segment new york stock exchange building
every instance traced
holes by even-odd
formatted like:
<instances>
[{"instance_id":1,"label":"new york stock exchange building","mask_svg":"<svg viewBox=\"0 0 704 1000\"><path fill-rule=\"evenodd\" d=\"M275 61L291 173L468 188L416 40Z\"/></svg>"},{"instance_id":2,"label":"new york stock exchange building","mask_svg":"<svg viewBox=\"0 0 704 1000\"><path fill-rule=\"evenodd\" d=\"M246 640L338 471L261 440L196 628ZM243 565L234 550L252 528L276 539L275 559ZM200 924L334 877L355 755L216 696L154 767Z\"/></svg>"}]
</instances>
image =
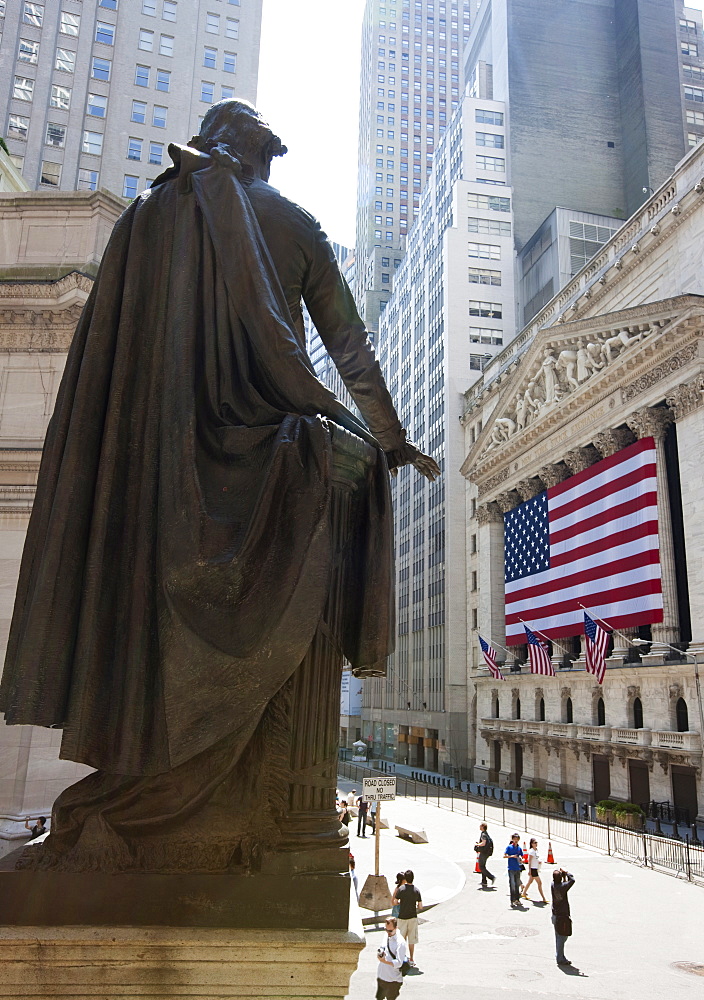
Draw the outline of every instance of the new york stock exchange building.
<instances>
[{"instance_id":1,"label":"new york stock exchange building","mask_svg":"<svg viewBox=\"0 0 704 1000\"><path fill-rule=\"evenodd\" d=\"M470 670L476 691L475 732L475 779L514 788L540 787L587 804L608 798L658 806L661 816L691 823L704 818L702 779L702 706L698 662L704 660L704 152L700 145L681 162L673 176L483 372L483 376L466 394L463 418L467 455L462 470L468 490L468 623L472 634ZM585 668L585 610L610 633L603 682ZM544 640L555 676L530 672L526 627ZM498 652L504 679L490 675L477 642L479 633Z\"/></svg>"}]
</instances>

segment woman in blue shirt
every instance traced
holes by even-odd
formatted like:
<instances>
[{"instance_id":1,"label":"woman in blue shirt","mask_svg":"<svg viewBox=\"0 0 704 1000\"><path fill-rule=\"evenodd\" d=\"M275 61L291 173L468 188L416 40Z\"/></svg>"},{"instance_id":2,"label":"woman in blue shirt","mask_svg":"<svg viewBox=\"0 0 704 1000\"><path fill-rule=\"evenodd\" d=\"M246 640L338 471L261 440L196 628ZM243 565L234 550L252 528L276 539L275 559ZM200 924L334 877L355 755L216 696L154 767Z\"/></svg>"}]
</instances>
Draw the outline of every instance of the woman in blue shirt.
<instances>
[{"instance_id":1,"label":"woman in blue shirt","mask_svg":"<svg viewBox=\"0 0 704 1000\"><path fill-rule=\"evenodd\" d=\"M519 833L514 833L511 837L511 842L507 847L503 857L508 859L508 872L511 902L511 907L520 906L520 897L521 883L520 879L523 853L519 843L520 837Z\"/></svg>"}]
</instances>

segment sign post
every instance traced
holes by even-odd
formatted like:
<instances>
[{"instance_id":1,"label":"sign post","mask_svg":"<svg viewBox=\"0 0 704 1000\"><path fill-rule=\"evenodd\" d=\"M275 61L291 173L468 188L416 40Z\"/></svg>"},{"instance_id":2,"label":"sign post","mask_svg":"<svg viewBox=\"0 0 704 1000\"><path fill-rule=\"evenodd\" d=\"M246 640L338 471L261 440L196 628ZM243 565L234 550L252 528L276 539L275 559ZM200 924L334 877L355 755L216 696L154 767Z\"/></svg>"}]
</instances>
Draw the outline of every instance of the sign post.
<instances>
[{"instance_id":1,"label":"sign post","mask_svg":"<svg viewBox=\"0 0 704 1000\"><path fill-rule=\"evenodd\" d=\"M396 797L396 776L392 777L363 778L363 797L369 802L376 802L377 806L375 822L375 873L367 877L359 897L359 906L378 912L391 906L391 895L386 878L380 874L380 841L381 819L381 802L386 801L393 801Z\"/></svg>"}]
</instances>

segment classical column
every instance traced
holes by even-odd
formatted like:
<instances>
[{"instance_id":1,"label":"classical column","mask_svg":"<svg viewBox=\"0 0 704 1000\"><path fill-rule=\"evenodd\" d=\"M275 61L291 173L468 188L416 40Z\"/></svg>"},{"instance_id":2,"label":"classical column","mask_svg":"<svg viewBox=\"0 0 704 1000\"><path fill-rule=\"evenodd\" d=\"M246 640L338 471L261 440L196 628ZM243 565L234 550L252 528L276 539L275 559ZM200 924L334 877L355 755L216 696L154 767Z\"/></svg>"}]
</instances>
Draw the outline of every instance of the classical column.
<instances>
[{"instance_id":1,"label":"classical column","mask_svg":"<svg viewBox=\"0 0 704 1000\"><path fill-rule=\"evenodd\" d=\"M652 625L653 646L650 653L665 654L668 643L675 643L680 639L675 570L675 558L672 531L671 513L664 442L667 431L674 419L671 410L666 407L643 407L628 417L626 422L638 439L652 436L656 444L656 459L658 526L663 599L663 621Z\"/></svg>"},{"instance_id":2,"label":"classical column","mask_svg":"<svg viewBox=\"0 0 704 1000\"><path fill-rule=\"evenodd\" d=\"M476 515L479 526L477 535L478 611L478 625L482 635L494 639L504 645L505 627L504 562L504 536L502 511L495 502L483 503L477 507Z\"/></svg>"},{"instance_id":3,"label":"classical column","mask_svg":"<svg viewBox=\"0 0 704 1000\"><path fill-rule=\"evenodd\" d=\"M571 450L565 454L563 461L573 475L585 470L599 460L600 456L597 450L593 445L590 444L583 447L579 447Z\"/></svg>"},{"instance_id":4,"label":"classical column","mask_svg":"<svg viewBox=\"0 0 704 1000\"><path fill-rule=\"evenodd\" d=\"M542 467L539 471L539 478L544 483L546 488L554 486L563 481L572 474L568 468L563 462L552 464Z\"/></svg>"},{"instance_id":5,"label":"classical column","mask_svg":"<svg viewBox=\"0 0 704 1000\"><path fill-rule=\"evenodd\" d=\"M496 502L502 513L506 513L523 502L523 500L519 492L515 489L509 489L497 495Z\"/></svg>"},{"instance_id":6,"label":"classical column","mask_svg":"<svg viewBox=\"0 0 704 1000\"><path fill-rule=\"evenodd\" d=\"M688 590L692 635L689 652L704 655L704 512L701 501L701 465L704 454L704 421L702 411L704 404L704 376L700 374L689 381L676 386L665 399L677 424L678 453L683 519L687 550L686 555Z\"/></svg>"},{"instance_id":7,"label":"classical column","mask_svg":"<svg viewBox=\"0 0 704 1000\"><path fill-rule=\"evenodd\" d=\"M520 481L516 485L516 490L519 494L524 502L531 499L544 491L545 487L540 478L535 477L531 477Z\"/></svg>"},{"instance_id":8,"label":"classical column","mask_svg":"<svg viewBox=\"0 0 704 1000\"><path fill-rule=\"evenodd\" d=\"M601 459L609 457L629 445L634 441L634 436L632 431L627 428L616 428L601 432L594 437L593 443L600 454Z\"/></svg>"}]
</instances>

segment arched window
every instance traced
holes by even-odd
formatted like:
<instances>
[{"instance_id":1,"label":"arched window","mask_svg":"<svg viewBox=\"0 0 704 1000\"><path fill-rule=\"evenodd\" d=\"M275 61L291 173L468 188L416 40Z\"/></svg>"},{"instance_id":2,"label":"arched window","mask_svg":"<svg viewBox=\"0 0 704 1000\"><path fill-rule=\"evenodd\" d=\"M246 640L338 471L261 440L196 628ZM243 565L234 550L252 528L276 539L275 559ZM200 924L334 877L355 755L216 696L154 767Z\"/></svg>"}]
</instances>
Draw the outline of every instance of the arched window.
<instances>
[{"instance_id":1,"label":"arched window","mask_svg":"<svg viewBox=\"0 0 704 1000\"><path fill-rule=\"evenodd\" d=\"M515 718L520 720L521 716L521 704L520 699L517 696L515 704Z\"/></svg>"},{"instance_id":2,"label":"arched window","mask_svg":"<svg viewBox=\"0 0 704 1000\"><path fill-rule=\"evenodd\" d=\"M498 719L500 716L500 710L499 701L498 697L495 697L493 703L493 717Z\"/></svg>"},{"instance_id":3,"label":"arched window","mask_svg":"<svg viewBox=\"0 0 704 1000\"><path fill-rule=\"evenodd\" d=\"M686 702L683 698L679 698L676 704L676 712L677 732L685 732L689 730L688 719L688 710Z\"/></svg>"},{"instance_id":4,"label":"arched window","mask_svg":"<svg viewBox=\"0 0 704 1000\"><path fill-rule=\"evenodd\" d=\"M603 698L600 697L597 702L597 726L605 726L605 706Z\"/></svg>"},{"instance_id":5,"label":"arched window","mask_svg":"<svg viewBox=\"0 0 704 1000\"><path fill-rule=\"evenodd\" d=\"M539 721L545 721L545 703L544 698L541 698L539 704Z\"/></svg>"},{"instance_id":6,"label":"arched window","mask_svg":"<svg viewBox=\"0 0 704 1000\"><path fill-rule=\"evenodd\" d=\"M571 698L568 697L566 701L565 710L565 720L568 724L573 722L573 707Z\"/></svg>"},{"instance_id":7,"label":"arched window","mask_svg":"<svg viewBox=\"0 0 704 1000\"><path fill-rule=\"evenodd\" d=\"M633 728L639 729L643 727L643 710L640 698L636 697L633 702Z\"/></svg>"}]
</instances>

